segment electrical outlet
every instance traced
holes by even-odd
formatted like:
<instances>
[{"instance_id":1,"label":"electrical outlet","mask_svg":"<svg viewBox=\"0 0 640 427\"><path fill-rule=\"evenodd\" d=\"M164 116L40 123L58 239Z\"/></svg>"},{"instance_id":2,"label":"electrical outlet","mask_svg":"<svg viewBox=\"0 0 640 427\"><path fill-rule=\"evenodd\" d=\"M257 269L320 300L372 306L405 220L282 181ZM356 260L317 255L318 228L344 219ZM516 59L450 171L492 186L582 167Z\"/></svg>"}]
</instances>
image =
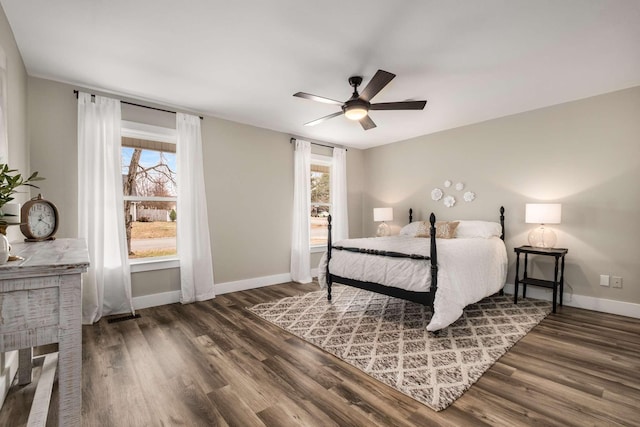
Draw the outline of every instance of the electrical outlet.
<instances>
[{"instance_id":1,"label":"electrical outlet","mask_svg":"<svg viewBox=\"0 0 640 427\"><path fill-rule=\"evenodd\" d=\"M609 275L600 275L600 286L609 287Z\"/></svg>"},{"instance_id":2,"label":"electrical outlet","mask_svg":"<svg viewBox=\"0 0 640 427\"><path fill-rule=\"evenodd\" d=\"M611 286L614 288L622 288L622 277L617 276L613 276L612 278L612 282Z\"/></svg>"}]
</instances>

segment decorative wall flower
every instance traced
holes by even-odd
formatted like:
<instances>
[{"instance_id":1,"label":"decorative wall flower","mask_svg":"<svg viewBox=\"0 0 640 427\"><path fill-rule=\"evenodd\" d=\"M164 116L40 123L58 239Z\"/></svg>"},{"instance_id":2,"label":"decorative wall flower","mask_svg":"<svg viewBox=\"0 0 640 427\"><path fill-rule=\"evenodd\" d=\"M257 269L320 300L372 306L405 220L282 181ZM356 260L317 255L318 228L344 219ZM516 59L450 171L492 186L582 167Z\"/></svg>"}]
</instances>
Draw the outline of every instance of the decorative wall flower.
<instances>
[{"instance_id":1,"label":"decorative wall flower","mask_svg":"<svg viewBox=\"0 0 640 427\"><path fill-rule=\"evenodd\" d=\"M449 208L455 205L456 201L454 197L449 195L450 196L446 196L443 200L444 205Z\"/></svg>"},{"instance_id":2,"label":"decorative wall flower","mask_svg":"<svg viewBox=\"0 0 640 427\"><path fill-rule=\"evenodd\" d=\"M455 189L458 191L462 191L464 188L464 184L462 182L458 182L457 184L456 182Z\"/></svg>"},{"instance_id":3,"label":"decorative wall flower","mask_svg":"<svg viewBox=\"0 0 640 427\"><path fill-rule=\"evenodd\" d=\"M449 188L452 184L453 183L449 180L446 180L444 183L444 187Z\"/></svg>"},{"instance_id":4,"label":"decorative wall flower","mask_svg":"<svg viewBox=\"0 0 640 427\"><path fill-rule=\"evenodd\" d=\"M434 188L431 193L431 196L432 200L437 201L441 199L443 195L443 194L442 190L438 188Z\"/></svg>"},{"instance_id":5,"label":"decorative wall flower","mask_svg":"<svg viewBox=\"0 0 640 427\"><path fill-rule=\"evenodd\" d=\"M475 193L471 192L472 191L467 191L463 196L465 202L472 202L475 198Z\"/></svg>"}]
</instances>

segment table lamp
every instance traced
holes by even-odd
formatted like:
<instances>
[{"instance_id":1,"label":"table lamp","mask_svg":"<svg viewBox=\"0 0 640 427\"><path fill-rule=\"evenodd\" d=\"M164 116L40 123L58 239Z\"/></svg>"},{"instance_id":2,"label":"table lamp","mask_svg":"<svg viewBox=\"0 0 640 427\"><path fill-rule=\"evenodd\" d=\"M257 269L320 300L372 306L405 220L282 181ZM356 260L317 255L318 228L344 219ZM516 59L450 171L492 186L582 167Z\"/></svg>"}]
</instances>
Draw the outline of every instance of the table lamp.
<instances>
[{"instance_id":1,"label":"table lamp","mask_svg":"<svg viewBox=\"0 0 640 427\"><path fill-rule=\"evenodd\" d=\"M545 227L546 224L559 224L561 221L561 204L526 204L525 223L531 223L540 224L540 226L534 229L529 233L528 238L530 246L538 248L552 248L555 246L557 239L555 232L550 228Z\"/></svg>"},{"instance_id":2,"label":"table lamp","mask_svg":"<svg viewBox=\"0 0 640 427\"><path fill-rule=\"evenodd\" d=\"M374 208L374 222L381 222L378 227L376 235L379 237L388 236L390 231L389 225L384 222L393 220L393 209L390 207L386 207L384 208Z\"/></svg>"}]
</instances>

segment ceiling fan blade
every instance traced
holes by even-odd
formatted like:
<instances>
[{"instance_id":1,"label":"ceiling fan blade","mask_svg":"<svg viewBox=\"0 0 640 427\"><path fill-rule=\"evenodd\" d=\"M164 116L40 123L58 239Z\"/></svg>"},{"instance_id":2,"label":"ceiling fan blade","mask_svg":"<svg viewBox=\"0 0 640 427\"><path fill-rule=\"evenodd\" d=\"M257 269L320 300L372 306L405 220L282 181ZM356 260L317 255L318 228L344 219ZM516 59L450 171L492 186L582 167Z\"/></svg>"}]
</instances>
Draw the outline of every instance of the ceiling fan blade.
<instances>
[{"instance_id":1,"label":"ceiling fan blade","mask_svg":"<svg viewBox=\"0 0 640 427\"><path fill-rule=\"evenodd\" d=\"M368 102L386 86L396 75L383 70L378 70L374 76L365 88L360 94L360 98Z\"/></svg>"},{"instance_id":2,"label":"ceiling fan blade","mask_svg":"<svg viewBox=\"0 0 640 427\"><path fill-rule=\"evenodd\" d=\"M315 120L304 124L304 126L314 126L325 121L334 117L336 117L343 114L343 113L344 112L341 111L334 113Z\"/></svg>"},{"instance_id":3,"label":"ceiling fan blade","mask_svg":"<svg viewBox=\"0 0 640 427\"><path fill-rule=\"evenodd\" d=\"M328 104L336 105L341 106L343 105L343 102L327 98L314 95L302 92L298 92L293 95L293 96L311 100Z\"/></svg>"},{"instance_id":4,"label":"ceiling fan blade","mask_svg":"<svg viewBox=\"0 0 640 427\"><path fill-rule=\"evenodd\" d=\"M376 127L376 125L370 117L369 115L366 116L359 120L359 122L362 126L364 130L368 130Z\"/></svg>"},{"instance_id":5,"label":"ceiling fan blade","mask_svg":"<svg viewBox=\"0 0 640 427\"><path fill-rule=\"evenodd\" d=\"M406 101L402 102L398 102L378 103L370 105L370 110L423 110L427 102L428 101Z\"/></svg>"}]
</instances>

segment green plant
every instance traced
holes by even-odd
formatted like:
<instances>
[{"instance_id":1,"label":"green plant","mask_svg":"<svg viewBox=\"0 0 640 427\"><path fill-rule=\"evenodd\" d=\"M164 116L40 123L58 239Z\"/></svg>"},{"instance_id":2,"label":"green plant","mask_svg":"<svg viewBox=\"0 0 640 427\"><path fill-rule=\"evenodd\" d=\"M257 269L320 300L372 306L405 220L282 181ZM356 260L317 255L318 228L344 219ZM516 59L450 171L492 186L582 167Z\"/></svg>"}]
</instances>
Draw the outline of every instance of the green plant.
<instances>
[{"instance_id":1,"label":"green plant","mask_svg":"<svg viewBox=\"0 0 640 427\"><path fill-rule=\"evenodd\" d=\"M44 180L45 178L38 176L38 172L34 172L26 179L15 169L10 169L8 165L0 163L0 210L1 210L4 205L14 199L13 195L18 192L17 188L21 186L27 186L35 188L40 188L32 184L32 182ZM0 212L0 223L7 222L1 219L4 215Z\"/></svg>"},{"instance_id":2,"label":"green plant","mask_svg":"<svg viewBox=\"0 0 640 427\"><path fill-rule=\"evenodd\" d=\"M172 222L175 222L177 218L177 214L175 210L176 209L172 209L169 214L169 217Z\"/></svg>"}]
</instances>

